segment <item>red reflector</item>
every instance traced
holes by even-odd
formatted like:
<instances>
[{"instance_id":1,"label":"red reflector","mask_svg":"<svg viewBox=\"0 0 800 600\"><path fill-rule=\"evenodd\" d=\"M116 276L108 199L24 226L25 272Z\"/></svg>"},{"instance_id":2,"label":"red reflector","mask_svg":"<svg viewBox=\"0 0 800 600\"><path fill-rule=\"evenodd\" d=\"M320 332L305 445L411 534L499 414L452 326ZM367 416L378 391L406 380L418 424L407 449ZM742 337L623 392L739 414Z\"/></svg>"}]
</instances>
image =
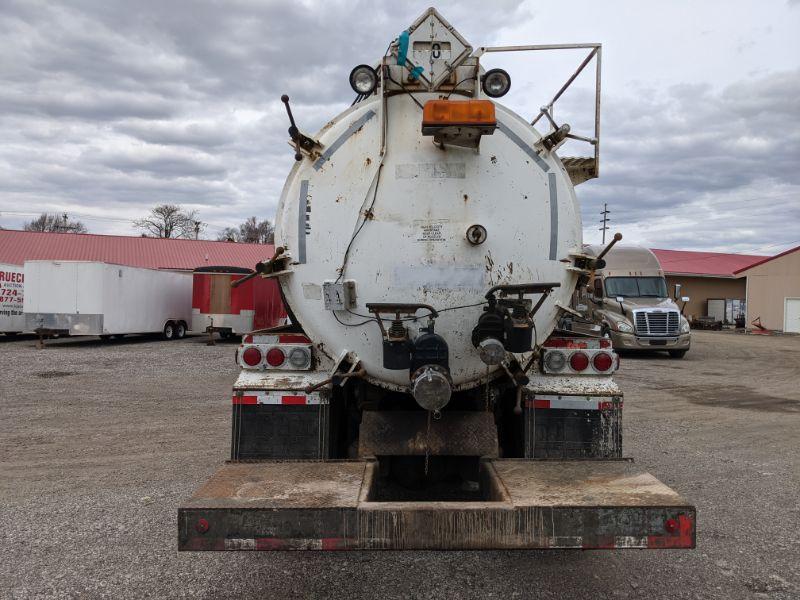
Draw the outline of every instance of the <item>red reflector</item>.
<instances>
[{"instance_id":1,"label":"red reflector","mask_svg":"<svg viewBox=\"0 0 800 600\"><path fill-rule=\"evenodd\" d=\"M201 534L205 534L209 530L210 526L207 520L203 518L199 518L195 526L197 532Z\"/></svg>"},{"instance_id":2,"label":"red reflector","mask_svg":"<svg viewBox=\"0 0 800 600\"><path fill-rule=\"evenodd\" d=\"M283 351L279 348L273 348L268 351L266 356L266 360L269 365L273 367L278 367L282 365L285 361L285 355Z\"/></svg>"},{"instance_id":3,"label":"red reflector","mask_svg":"<svg viewBox=\"0 0 800 600\"><path fill-rule=\"evenodd\" d=\"M243 362L249 366L253 367L258 366L261 362L262 356L261 352L258 348L252 347L248 347L242 354L242 358Z\"/></svg>"},{"instance_id":4,"label":"red reflector","mask_svg":"<svg viewBox=\"0 0 800 600\"><path fill-rule=\"evenodd\" d=\"M668 533L672 533L676 532L678 528L678 522L674 519L671 518L666 520L664 524L664 528Z\"/></svg>"},{"instance_id":5,"label":"red reflector","mask_svg":"<svg viewBox=\"0 0 800 600\"><path fill-rule=\"evenodd\" d=\"M588 368L589 364L589 359L586 353L582 352L576 352L571 355L570 360L570 364L571 368L575 371L583 371Z\"/></svg>"},{"instance_id":6,"label":"red reflector","mask_svg":"<svg viewBox=\"0 0 800 600\"><path fill-rule=\"evenodd\" d=\"M612 356L608 353L604 352L596 353L593 359L593 365L596 370L602 372L608 371L613 366L613 360Z\"/></svg>"}]
</instances>

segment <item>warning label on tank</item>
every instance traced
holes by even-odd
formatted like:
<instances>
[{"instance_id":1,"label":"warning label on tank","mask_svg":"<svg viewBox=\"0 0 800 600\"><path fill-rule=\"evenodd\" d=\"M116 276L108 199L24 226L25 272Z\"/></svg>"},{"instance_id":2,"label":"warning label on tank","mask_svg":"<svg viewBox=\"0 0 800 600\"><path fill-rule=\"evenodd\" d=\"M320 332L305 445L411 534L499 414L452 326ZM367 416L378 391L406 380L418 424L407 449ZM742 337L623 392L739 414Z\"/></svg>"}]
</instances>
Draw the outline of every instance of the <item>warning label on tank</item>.
<instances>
[{"instance_id":1,"label":"warning label on tank","mask_svg":"<svg viewBox=\"0 0 800 600\"><path fill-rule=\"evenodd\" d=\"M446 220L442 220L438 221L415 221L414 224L416 231L416 242L444 242L445 240L443 229L446 222Z\"/></svg>"}]
</instances>

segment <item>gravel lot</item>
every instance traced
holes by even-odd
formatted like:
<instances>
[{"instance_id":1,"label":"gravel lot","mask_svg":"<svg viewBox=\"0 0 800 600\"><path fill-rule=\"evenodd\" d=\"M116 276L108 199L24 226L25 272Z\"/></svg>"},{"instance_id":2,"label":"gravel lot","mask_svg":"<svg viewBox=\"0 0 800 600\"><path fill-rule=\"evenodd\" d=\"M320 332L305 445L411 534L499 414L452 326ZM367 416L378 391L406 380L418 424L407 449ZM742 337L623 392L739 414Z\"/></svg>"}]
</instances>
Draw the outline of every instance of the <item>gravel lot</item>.
<instances>
[{"instance_id":1,"label":"gravel lot","mask_svg":"<svg viewBox=\"0 0 800 600\"><path fill-rule=\"evenodd\" d=\"M624 357L618 378L625 392L625 453L698 506L698 547L695 551L278 553L176 553L176 506L228 456L230 387L236 375L231 344L206 347L202 337L168 343L134 338L105 344L95 339L58 340L37 352L33 340L0 341L0 563L0 596L12 598L42 597L433 598L799 598L800 589L800 337L762 337L699 331L684 361L657 355Z\"/></svg>"}]
</instances>

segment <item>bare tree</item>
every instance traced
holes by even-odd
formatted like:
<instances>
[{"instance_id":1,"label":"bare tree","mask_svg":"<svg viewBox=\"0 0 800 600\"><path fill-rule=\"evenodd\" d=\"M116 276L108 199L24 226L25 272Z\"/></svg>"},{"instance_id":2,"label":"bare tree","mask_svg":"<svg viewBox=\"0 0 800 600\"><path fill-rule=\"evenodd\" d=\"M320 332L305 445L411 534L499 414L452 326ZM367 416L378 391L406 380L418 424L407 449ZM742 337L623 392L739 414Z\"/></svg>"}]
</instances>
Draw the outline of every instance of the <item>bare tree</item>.
<instances>
[{"instance_id":1,"label":"bare tree","mask_svg":"<svg viewBox=\"0 0 800 600\"><path fill-rule=\"evenodd\" d=\"M266 219L259 222L255 216L251 216L237 228L228 227L218 236L218 240L223 241L232 241L244 243L266 244L270 244L274 243L274 227L272 223Z\"/></svg>"},{"instance_id":2,"label":"bare tree","mask_svg":"<svg viewBox=\"0 0 800 600\"><path fill-rule=\"evenodd\" d=\"M165 204L154 207L147 217L134 221L134 227L143 231L145 235L161 238L178 238L197 239L205 224L197 219L197 211L185 211L178 205Z\"/></svg>"},{"instance_id":3,"label":"bare tree","mask_svg":"<svg viewBox=\"0 0 800 600\"><path fill-rule=\"evenodd\" d=\"M61 215L48 213L42 213L40 216L24 225L24 231L48 232L71 233L87 233L87 228L82 222L70 220L66 212Z\"/></svg>"}]
</instances>

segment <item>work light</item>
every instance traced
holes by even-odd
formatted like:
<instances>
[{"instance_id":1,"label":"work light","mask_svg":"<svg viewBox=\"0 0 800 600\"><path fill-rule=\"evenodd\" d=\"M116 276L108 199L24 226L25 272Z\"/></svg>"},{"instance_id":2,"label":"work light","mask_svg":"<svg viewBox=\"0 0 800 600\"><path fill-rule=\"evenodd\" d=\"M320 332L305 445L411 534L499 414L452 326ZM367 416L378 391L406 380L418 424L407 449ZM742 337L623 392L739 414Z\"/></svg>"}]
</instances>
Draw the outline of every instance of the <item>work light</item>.
<instances>
[{"instance_id":1,"label":"work light","mask_svg":"<svg viewBox=\"0 0 800 600\"><path fill-rule=\"evenodd\" d=\"M498 98L503 96L510 90L511 82L509 74L505 70L497 68L487 71L482 78L482 89L487 96L494 98Z\"/></svg>"},{"instance_id":2,"label":"work light","mask_svg":"<svg viewBox=\"0 0 800 600\"><path fill-rule=\"evenodd\" d=\"M355 67L351 72L349 78L350 84L352 88L357 94L364 95L370 95L375 89L378 82L378 77L376 72L371 66L362 64Z\"/></svg>"}]
</instances>

